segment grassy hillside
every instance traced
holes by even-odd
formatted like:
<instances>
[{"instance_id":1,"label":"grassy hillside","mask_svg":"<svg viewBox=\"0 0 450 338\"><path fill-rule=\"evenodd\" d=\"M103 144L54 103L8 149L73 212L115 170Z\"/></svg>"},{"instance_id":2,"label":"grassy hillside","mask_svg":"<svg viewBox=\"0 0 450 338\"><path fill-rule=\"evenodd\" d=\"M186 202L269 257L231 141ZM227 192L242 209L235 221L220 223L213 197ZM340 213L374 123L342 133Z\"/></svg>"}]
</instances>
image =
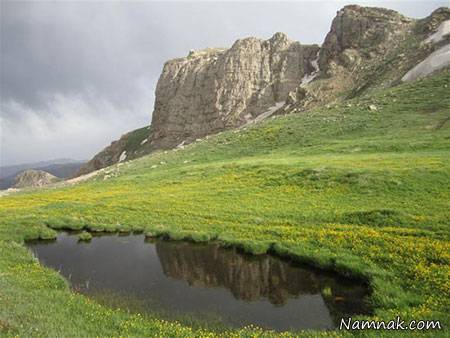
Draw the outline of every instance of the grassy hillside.
<instances>
[{"instance_id":1,"label":"grassy hillside","mask_svg":"<svg viewBox=\"0 0 450 338\"><path fill-rule=\"evenodd\" d=\"M200 241L215 239L227 245L236 245L253 254L271 251L311 264L365 280L373 291L370 301L375 309L374 318L390 320L400 316L404 319L440 319L445 329L449 325L450 287L450 202L450 71L431 78L371 93L336 106L319 108L302 114L280 117L236 131L224 132L176 151L162 152L110 168L93 179L75 186L29 191L0 198L0 327L2 334L28 336L96 336L115 335L210 336L221 333L212 328L189 327L186 323L168 322L152 316L139 315L106 308L70 291L66 282L56 272L40 266L22 244L25 239L54 237L57 229L65 228L98 231L143 231L148 234ZM231 335L276 334L253 328L227 331ZM445 335L448 331L432 331L431 336ZM336 331L322 335L343 335ZM378 109L370 110L368 105L375 105Z\"/></svg>"}]
</instances>

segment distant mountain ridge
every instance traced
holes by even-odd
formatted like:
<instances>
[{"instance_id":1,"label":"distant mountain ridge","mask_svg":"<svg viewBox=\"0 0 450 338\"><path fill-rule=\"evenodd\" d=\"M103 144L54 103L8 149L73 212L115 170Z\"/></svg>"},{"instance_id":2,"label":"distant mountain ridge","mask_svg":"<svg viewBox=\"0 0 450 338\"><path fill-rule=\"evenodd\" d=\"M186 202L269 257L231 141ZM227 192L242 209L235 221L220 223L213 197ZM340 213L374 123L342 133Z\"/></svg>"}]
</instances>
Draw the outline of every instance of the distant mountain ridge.
<instances>
[{"instance_id":1,"label":"distant mountain ridge","mask_svg":"<svg viewBox=\"0 0 450 338\"><path fill-rule=\"evenodd\" d=\"M69 159L54 159L56 160L43 161L32 163L28 163L17 165L6 166L0 167L0 190L7 189L14 185L14 181L17 175L26 170L32 169L44 171L57 177L63 179L73 177L85 162L85 161Z\"/></svg>"},{"instance_id":2,"label":"distant mountain ridge","mask_svg":"<svg viewBox=\"0 0 450 338\"><path fill-rule=\"evenodd\" d=\"M99 153L79 170L78 176L119 162L139 157L157 150L181 147L208 135L260 121L271 116L305 111L315 106L334 104L359 95L375 88L382 88L394 86L404 81L413 81L450 66L450 9L445 7L436 10L424 19L411 19L389 9L351 5L341 9L334 19L322 45L304 45L299 42L290 40L282 33L276 33L268 41L252 37L238 40L228 49L210 48L198 51L190 51L186 57L166 61L156 88L154 109L151 125L126 134Z\"/></svg>"}]
</instances>

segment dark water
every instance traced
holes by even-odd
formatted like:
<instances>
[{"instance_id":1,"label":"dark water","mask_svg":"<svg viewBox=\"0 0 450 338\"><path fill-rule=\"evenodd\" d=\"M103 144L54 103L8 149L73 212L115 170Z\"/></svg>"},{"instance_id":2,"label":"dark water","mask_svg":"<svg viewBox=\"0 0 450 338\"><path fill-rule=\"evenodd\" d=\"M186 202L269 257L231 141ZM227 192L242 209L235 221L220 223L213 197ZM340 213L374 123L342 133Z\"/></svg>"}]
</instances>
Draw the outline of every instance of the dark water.
<instances>
[{"instance_id":1,"label":"dark water","mask_svg":"<svg viewBox=\"0 0 450 338\"><path fill-rule=\"evenodd\" d=\"M73 288L101 302L114 306L126 307L133 311L148 311L166 313L176 316L187 316L203 319L219 320L227 325L238 327L251 324L277 330L300 329L325 329L334 328L342 316L368 313L363 300L368 292L363 286L340 278L293 264L269 255L253 256L240 254L236 250L220 248L217 244L199 244L159 240L152 243L146 242L143 235L117 236L113 235L94 237L90 243L78 243L78 236L62 233L55 242L40 242L28 243L31 249L42 263L57 270L69 280Z\"/></svg>"}]
</instances>

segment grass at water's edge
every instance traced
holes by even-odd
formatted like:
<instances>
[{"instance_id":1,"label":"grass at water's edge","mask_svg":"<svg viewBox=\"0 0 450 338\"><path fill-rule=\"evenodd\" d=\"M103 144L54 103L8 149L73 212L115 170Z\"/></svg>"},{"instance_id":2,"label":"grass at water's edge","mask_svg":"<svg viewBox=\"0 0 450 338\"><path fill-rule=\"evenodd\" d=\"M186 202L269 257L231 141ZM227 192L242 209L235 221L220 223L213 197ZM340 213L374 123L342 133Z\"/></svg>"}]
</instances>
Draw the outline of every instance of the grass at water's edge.
<instances>
[{"instance_id":1,"label":"grass at water's edge","mask_svg":"<svg viewBox=\"0 0 450 338\"><path fill-rule=\"evenodd\" d=\"M54 271L41 266L23 246L24 239L54 238L57 229L83 229L93 231L142 231L147 234L199 241L217 240L255 254L271 251L319 267L366 280L372 289L371 302L375 309L373 319L439 319L445 328L449 325L450 263L449 227L450 211L450 126L444 122L450 115L450 100L448 96L449 72L412 84L384 90L329 108L319 108L303 114L278 118L238 131L226 132L189 146L182 150L157 153L135 161L108 169L105 175L72 187L31 191L0 198L0 331L2 335L37 336L204 336L225 335L212 328L199 328L161 320L155 317L131 314L119 309L109 309L70 291L67 282ZM225 331L228 336L278 335L273 332L251 328ZM341 331L317 332L284 333L285 335L340 336L347 334ZM446 335L448 330L427 332L433 336ZM379 109L374 113L367 109L368 104L375 104ZM372 331L359 334L380 336L379 332Z\"/></svg>"}]
</instances>

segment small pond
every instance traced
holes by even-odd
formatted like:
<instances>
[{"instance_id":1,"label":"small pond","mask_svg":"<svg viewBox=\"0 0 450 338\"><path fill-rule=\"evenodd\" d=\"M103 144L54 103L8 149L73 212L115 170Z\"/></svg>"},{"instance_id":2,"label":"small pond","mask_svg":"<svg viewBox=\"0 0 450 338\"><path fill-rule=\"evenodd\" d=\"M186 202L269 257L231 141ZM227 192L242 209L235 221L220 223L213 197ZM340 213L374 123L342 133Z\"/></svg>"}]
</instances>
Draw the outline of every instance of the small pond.
<instances>
[{"instance_id":1,"label":"small pond","mask_svg":"<svg viewBox=\"0 0 450 338\"><path fill-rule=\"evenodd\" d=\"M134 311L166 314L176 318L187 317L204 321L216 321L228 326L239 327L251 324L276 330L301 329L333 329L343 316L369 313L364 301L368 294L367 288L359 283L292 263L270 255L253 256L240 253L237 249L223 248L216 243L200 244L178 241L155 240L150 242L145 240L144 235L119 236L115 235L95 236L90 243L79 242L76 234L60 233L56 241L47 242L31 242L27 245L43 264L58 271L70 281L73 289L109 306L118 306Z\"/></svg>"}]
</instances>

